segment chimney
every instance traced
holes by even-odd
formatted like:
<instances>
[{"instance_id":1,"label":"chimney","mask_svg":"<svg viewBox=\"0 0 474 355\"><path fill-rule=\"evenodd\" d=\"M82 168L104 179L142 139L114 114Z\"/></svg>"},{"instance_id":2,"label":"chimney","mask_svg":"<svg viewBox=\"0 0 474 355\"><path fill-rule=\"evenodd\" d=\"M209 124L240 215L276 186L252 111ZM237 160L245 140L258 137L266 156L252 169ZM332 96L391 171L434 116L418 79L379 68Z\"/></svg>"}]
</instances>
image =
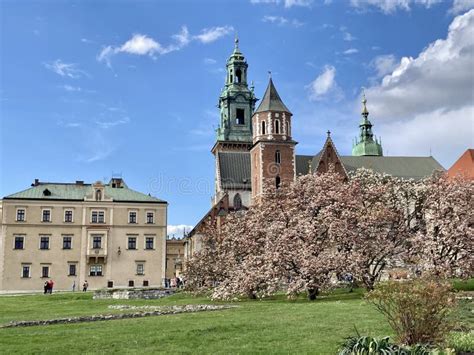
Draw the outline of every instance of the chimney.
<instances>
[{"instance_id":1,"label":"chimney","mask_svg":"<svg viewBox=\"0 0 474 355\"><path fill-rule=\"evenodd\" d=\"M34 186L38 186L40 183L39 179L35 179L33 184L31 185Z\"/></svg>"},{"instance_id":2,"label":"chimney","mask_svg":"<svg viewBox=\"0 0 474 355\"><path fill-rule=\"evenodd\" d=\"M84 185L84 181L80 180L76 180L76 185Z\"/></svg>"}]
</instances>

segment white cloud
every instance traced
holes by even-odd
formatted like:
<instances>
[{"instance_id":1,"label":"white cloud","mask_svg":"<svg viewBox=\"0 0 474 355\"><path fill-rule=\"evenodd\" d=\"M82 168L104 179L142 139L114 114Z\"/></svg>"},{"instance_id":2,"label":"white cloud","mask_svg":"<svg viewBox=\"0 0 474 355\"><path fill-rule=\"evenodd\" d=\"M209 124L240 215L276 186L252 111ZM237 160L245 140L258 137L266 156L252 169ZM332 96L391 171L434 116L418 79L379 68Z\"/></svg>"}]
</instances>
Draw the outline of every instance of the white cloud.
<instances>
[{"instance_id":1,"label":"white cloud","mask_svg":"<svg viewBox=\"0 0 474 355\"><path fill-rule=\"evenodd\" d=\"M360 10L364 10L370 7L374 7L377 8L386 14L390 14L395 12L398 10L411 11L411 5L419 5L424 7L429 8L434 5L439 3L443 0L351 0L350 5Z\"/></svg>"},{"instance_id":2,"label":"white cloud","mask_svg":"<svg viewBox=\"0 0 474 355\"><path fill-rule=\"evenodd\" d=\"M60 58L54 61L49 63L43 63L46 68L63 77L67 77L75 79L79 78L83 76L90 76L86 72L78 68L77 64L73 63L64 63Z\"/></svg>"},{"instance_id":3,"label":"white cloud","mask_svg":"<svg viewBox=\"0 0 474 355\"><path fill-rule=\"evenodd\" d=\"M184 233L188 233L193 229L193 225L186 225L182 224L180 225L168 225L167 228L167 235L171 237L182 238Z\"/></svg>"},{"instance_id":4,"label":"white cloud","mask_svg":"<svg viewBox=\"0 0 474 355\"><path fill-rule=\"evenodd\" d=\"M135 34L131 39L124 43L121 47L117 49L117 52L124 52L132 54L141 55L151 55L155 53L155 52L159 52L163 50L162 46L151 38L144 35L139 34Z\"/></svg>"},{"instance_id":5,"label":"white cloud","mask_svg":"<svg viewBox=\"0 0 474 355\"><path fill-rule=\"evenodd\" d=\"M208 65L212 65L217 63L217 61L215 59L211 58L204 58L203 63L204 61L204 64Z\"/></svg>"},{"instance_id":6,"label":"white cloud","mask_svg":"<svg viewBox=\"0 0 474 355\"><path fill-rule=\"evenodd\" d=\"M371 61L370 66L374 68L376 72L378 77L382 77L394 71L394 70L398 65L398 63L394 55L390 54L386 55L381 55L377 56Z\"/></svg>"},{"instance_id":7,"label":"white cloud","mask_svg":"<svg viewBox=\"0 0 474 355\"><path fill-rule=\"evenodd\" d=\"M289 19L282 16L274 16L266 15L262 18L262 22L270 23L275 24L279 26L290 25L294 27L300 27L304 25L304 23L296 19Z\"/></svg>"},{"instance_id":8,"label":"white cloud","mask_svg":"<svg viewBox=\"0 0 474 355\"><path fill-rule=\"evenodd\" d=\"M309 7L310 7L313 2L313 0L251 0L249 1L253 4L283 4L285 8L290 8L294 6Z\"/></svg>"},{"instance_id":9,"label":"white cloud","mask_svg":"<svg viewBox=\"0 0 474 355\"><path fill-rule=\"evenodd\" d=\"M466 11L470 10L474 8L474 0L454 0L452 8L450 10L451 13L455 14L459 14Z\"/></svg>"},{"instance_id":10,"label":"white cloud","mask_svg":"<svg viewBox=\"0 0 474 355\"><path fill-rule=\"evenodd\" d=\"M95 123L100 127L104 129L108 129L116 126L126 124L130 122L130 118L126 116L127 117L124 117L114 121L96 121Z\"/></svg>"},{"instance_id":11,"label":"white cloud","mask_svg":"<svg viewBox=\"0 0 474 355\"><path fill-rule=\"evenodd\" d=\"M335 100L340 100L342 93L335 80L336 71L335 67L330 65L326 65L323 70L321 74L312 82L305 87L309 90L309 99L312 101L317 101L327 97L331 94L335 94L334 95Z\"/></svg>"},{"instance_id":12,"label":"white cloud","mask_svg":"<svg viewBox=\"0 0 474 355\"><path fill-rule=\"evenodd\" d=\"M60 87L69 92L78 92L82 91L82 88L81 87L68 85L67 84Z\"/></svg>"},{"instance_id":13,"label":"white cloud","mask_svg":"<svg viewBox=\"0 0 474 355\"><path fill-rule=\"evenodd\" d=\"M390 154L427 155L431 146L433 153L447 168L466 148L474 146L474 74L472 70L474 63L474 42L471 37L474 32L474 9L466 13L453 19L445 39L438 39L427 46L416 58L406 57L402 58L395 68L378 83L366 90L368 105L372 120L375 124L375 130L382 134L385 147L389 147Z\"/></svg>"},{"instance_id":14,"label":"white cloud","mask_svg":"<svg viewBox=\"0 0 474 355\"><path fill-rule=\"evenodd\" d=\"M233 31L233 27L229 26L215 27L203 30L201 34L195 36L191 36L187 27L182 25L181 31L171 36L173 41L170 45L164 46L153 38L143 34L135 34L126 42L119 46L108 45L103 47L97 58L98 62L103 62L109 67L111 67L111 58L118 53L126 53L136 55L147 55L155 59L157 55L163 55L180 50L187 46L192 40L196 40L206 44L212 42Z\"/></svg>"},{"instance_id":15,"label":"white cloud","mask_svg":"<svg viewBox=\"0 0 474 355\"><path fill-rule=\"evenodd\" d=\"M214 27L201 30L201 34L194 36L195 39L205 44L213 42L226 35L234 31L234 28L231 26L224 26L220 27Z\"/></svg>"},{"instance_id":16,"label":"white cloud","mask_svg":"<svg viewBox=\"0 0 474 355\"><path fill-rule=\"evenodd\" d=\"M351 48L343 52L345 55L349 55L354 54L359 52L359 50L355 48Z\"/></svg>"}]
</instances>

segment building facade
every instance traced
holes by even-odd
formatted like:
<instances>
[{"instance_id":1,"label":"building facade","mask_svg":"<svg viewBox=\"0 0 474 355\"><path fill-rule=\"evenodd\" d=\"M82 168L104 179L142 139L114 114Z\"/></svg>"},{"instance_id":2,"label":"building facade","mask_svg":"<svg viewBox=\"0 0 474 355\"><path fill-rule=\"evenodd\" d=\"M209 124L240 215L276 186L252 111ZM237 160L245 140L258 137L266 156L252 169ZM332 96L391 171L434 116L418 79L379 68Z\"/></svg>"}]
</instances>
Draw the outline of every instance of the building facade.
<instances>
[{"instance_id":1,"label":"building facade","mask_svg":"<svg viewBox=\"0 0 474 355\"><path fill-rule=\"evenodd\" d=\"M185 240L173 237L167 239L166 244L166 278L170 279L181 275L182 270L183 272L184 251L184 241Z\"/></svg>"},{"instance_id":2,"label":"building facade","mask_svg":"<svg viewBox=\"0 0 474 355\"><path fill-rule=\"evenodd\" d=\"M55 289L65 290L80 289L86 281L91 289L117 287L161 286L165 275L167 210L167 203L154 197L129 189L122 179L114 178L108 183L97 182L93 184L85 184L82 180L71 183L52 183L35 181L30 188L3 198L2 202L0 246L0 291L36 291L42 288L46 280L52 279L55 283Z\"/></svg>"}]
</instances>

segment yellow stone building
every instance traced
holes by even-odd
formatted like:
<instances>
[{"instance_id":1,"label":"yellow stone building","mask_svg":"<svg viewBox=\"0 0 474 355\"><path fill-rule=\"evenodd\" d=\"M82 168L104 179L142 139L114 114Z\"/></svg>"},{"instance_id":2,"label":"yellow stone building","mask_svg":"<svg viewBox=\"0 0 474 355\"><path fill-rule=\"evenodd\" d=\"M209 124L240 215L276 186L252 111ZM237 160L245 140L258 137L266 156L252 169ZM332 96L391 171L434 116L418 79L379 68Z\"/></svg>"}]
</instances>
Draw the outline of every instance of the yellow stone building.
<instances>
[{"instance_id":1,"label":"yellow stone building","mask_svg":"<svg viewBox=\"0 0 474 355\"><path fill-rule=\"evenodd\" d=\"M162 286L165 275L166 251L167 202L151 196L131 190L121 178L114 178L108 183L85 184L82 180L71 183L52 183L35 181L29 189L4 197L0 204L1 231L0 240L0 291L34 291L41 290L46 280L52 279L55 283L54 289L64 290L81 289L86 280L90 289L115 287Z\"/></svg>"}]
</instances>

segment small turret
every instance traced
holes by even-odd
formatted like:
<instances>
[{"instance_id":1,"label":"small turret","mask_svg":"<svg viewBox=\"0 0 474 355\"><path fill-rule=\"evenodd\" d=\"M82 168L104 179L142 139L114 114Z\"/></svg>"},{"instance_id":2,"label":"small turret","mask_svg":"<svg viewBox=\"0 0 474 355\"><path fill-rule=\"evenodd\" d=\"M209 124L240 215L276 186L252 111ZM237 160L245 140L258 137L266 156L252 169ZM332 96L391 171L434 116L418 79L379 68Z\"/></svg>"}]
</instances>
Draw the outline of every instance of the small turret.
<instances>
[{"instance_id":1,"label":"small turret","mask_svg":"<svg viewBox=\"0 0 474 355\"><path fill-rule=\"evenodd\" d=\"M359 125L360 131L359 137L355 139L353 146L352 153L353 156L383 156L383 152L382 148L381 141L377 141L372 131L372 123L368 120L369 112L367 106L367 101L364 90L362 96L362 106L363 104L361 115L362 117Z\"/></svg>"}]
</instances>

